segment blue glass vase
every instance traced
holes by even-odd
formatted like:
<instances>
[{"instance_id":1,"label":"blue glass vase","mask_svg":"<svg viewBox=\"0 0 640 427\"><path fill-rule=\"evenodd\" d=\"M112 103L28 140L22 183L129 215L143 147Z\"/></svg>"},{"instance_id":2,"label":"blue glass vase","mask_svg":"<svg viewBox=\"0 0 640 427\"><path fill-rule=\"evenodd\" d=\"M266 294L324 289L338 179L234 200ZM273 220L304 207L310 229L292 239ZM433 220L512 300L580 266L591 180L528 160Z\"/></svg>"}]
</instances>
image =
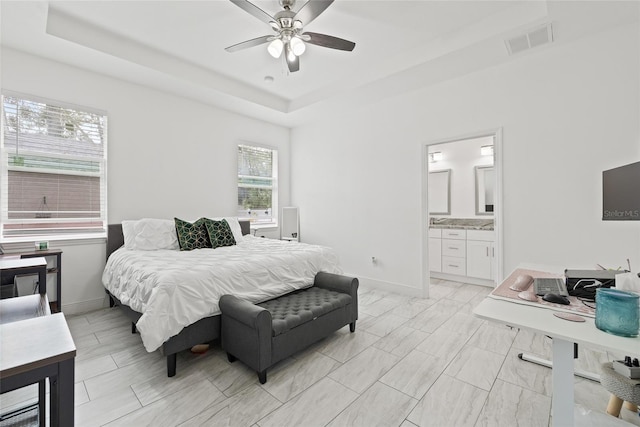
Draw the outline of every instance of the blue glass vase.
<instances>
[{"instance_id":1,"label":"blue glass vase","mask_svg":"<svg viewBox=\"0 0 640 427\"><path fill-rule=\"evenodd\" d=\"M609 333L620 336L629 337L634 337L638 336L640 328L640 308L639 304L640 296L636 294L629 292L606 288L600 288L596 290L596 305L595 324L597 328Z\"/></svg>"}]
</instances>

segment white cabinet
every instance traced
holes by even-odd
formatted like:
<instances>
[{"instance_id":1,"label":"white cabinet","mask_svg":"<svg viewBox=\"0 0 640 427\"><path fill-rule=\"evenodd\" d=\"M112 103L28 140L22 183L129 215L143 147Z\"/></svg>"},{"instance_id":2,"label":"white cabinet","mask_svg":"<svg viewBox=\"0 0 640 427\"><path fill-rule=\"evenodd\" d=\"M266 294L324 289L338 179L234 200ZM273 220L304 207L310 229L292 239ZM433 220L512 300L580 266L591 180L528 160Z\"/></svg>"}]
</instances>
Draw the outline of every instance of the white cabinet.
<instances>
[{"instance_id":1,"label":"white cabinet","mask_svg":"<svg viewBox=\"0 0 640 427\"><path fill-rule=\"evenodd\" d=\"M430 271L438 272L442 272L442 258L441 235L441 229L429 229L429 265Z\"/></svg>"},{"instance_id":2,"label":"white cabinet","mask_svg":"<svg viewBox=\"0 0 640 427\"><path fill-rule=\"evenodd\" d=\"M490 280L495 279L495 269L494 230L443 229L429 229L429 264L431 272L443 273L479 279Z\"/></svg>"},{"instance_id":3,"label":"white cabinet","mask_svg":"<svg viewBox=\"0 0 640 427\"><path fill-rule=\"evenodd\" d=\"M445 273L458 275L465 276L466 274L465 258L460 257L442 256L442 272Z\"/></svg>"},{"instance_id":4,"label":"white cabinet","mask_svg":"<svg viewBox=\"0 0 640 427\"><path fill-rule=\"evenodd\" d=\"M466 275L472 277L492 280L495 276L495 260L494 237L494 232L486 230L469 230L467 234L466 247Z\"/></svg>"}]
</instances>

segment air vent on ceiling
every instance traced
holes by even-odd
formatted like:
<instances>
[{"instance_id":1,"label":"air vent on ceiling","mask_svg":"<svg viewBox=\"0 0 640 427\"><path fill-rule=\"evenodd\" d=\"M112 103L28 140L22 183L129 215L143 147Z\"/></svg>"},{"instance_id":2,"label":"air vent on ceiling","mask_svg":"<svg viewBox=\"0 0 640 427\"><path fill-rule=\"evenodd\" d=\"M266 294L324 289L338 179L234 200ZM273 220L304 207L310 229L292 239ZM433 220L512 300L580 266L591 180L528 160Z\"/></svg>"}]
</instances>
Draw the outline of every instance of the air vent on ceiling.
<instances>
[{"instance_id":1,"label":"air vent on ceiling","mask_svg":"<svg viewBox=\"0 0 640 427\"><path fill-rule=\"evenodd\" d=\"M506 40L505 41L506 46L510 56L532 48L549 43L553 41L552 23L548 23L541 27L537 27L525 33L525 34L516 36Z\"/></svg>"}]
</instances>

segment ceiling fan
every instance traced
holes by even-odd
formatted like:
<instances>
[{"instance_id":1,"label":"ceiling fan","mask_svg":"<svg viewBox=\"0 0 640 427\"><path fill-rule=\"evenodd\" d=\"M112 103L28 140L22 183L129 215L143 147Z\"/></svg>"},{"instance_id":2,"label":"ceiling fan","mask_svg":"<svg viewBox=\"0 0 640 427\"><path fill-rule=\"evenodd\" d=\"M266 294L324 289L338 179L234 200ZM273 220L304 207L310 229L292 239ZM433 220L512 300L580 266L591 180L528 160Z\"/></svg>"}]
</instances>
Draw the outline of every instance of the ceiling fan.
<instances>
[{"instance_id":1,"label":"ceiling fan","mask_svg":"<svg viewBox=\"0 0 640 427\"><path fill-rule=\"evenodd\" d=\"M258 19L270 25L275 34L263 36L249 40L227 47L225 51L232 52L268 43L267 51L275 58L279 58L284 52L287 65L290 72L295 72L299 70L299 57L306 49L306 43L339 50L352 51L355 46L354 42L328 35L310 32L303 32L303 27L309 24L330 6L334 0L308 0L296 13L292 10L296 0L279 0L280 5L285 9L272 16L247 0L229 0L233 3Z\"/></svg>"}]
</instances>

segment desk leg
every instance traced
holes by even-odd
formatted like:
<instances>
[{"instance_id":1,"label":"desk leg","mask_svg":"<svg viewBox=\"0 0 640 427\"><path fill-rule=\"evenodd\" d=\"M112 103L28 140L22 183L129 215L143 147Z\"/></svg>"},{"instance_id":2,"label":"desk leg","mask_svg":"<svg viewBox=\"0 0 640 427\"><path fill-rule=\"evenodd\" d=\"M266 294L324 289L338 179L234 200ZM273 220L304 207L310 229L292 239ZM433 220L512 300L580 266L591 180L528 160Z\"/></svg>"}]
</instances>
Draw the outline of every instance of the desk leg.
<instances>
[{"instance_id":1,"label":"desk leg","mask_svg":"<svg viewBox=\"0 0 640 427\"><path fill-rule=\"evenodd\" d=\"M46 415L46 380L43 379L38 382L38 397L39 427L45 427Z\"/></svg>"},{"instance_id":2,"label":"desk leg","mask_svg":"<svg viewBox=\"0 0 640 427\"><path fill-rule=\"evenodd\" d=\"M74 388L74 359L73 358L58 363L58 373L57 377L50 378L50 400L51 404L50 421L51 427L61 427L74 426L74 405L75 407Z\"/></svg>"},{"instance_id":3,"label":"desk leg","mask_svg":"<svg viewBox=\"0 0 640 427\"><path fill-rule=\"evenodd\" d=\"M574 346L572 342L567 341L556 338L553 338L552 345L553 360L552 377L552 406L553 424L555 427L574 426L574 421Z\"/></svg>"}]
</instances>

